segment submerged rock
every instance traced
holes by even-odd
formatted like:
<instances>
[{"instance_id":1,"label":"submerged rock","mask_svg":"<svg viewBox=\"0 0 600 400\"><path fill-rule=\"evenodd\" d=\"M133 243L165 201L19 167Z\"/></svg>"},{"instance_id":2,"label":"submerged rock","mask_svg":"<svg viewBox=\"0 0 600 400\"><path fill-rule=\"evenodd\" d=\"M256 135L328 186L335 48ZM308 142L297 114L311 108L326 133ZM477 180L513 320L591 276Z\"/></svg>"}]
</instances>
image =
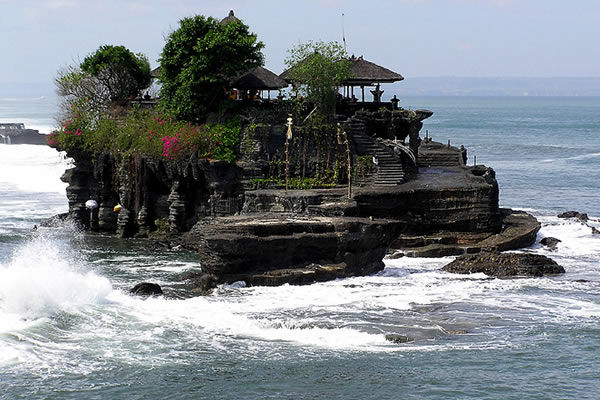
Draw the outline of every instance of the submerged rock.
<instances>
[{"instance_id":1,"label":"submerged rock","mask_svg":"<svg viewBox=\"0 0 600 400\"><path fill-rule=\"evenodd\" d=\"M212 274L205 273L199 272L201 273L189 273L184 275L183 279L189 281L191 286L192 292L196 295L207 295L211 293L212 289L216 288L218 283L218 277Z\"/></svg>"},{"instance_id":2,"label":"submerged rock","mask_svg":"<svg viewBox=\"0 0 600 400\"><path fill-rule=\"evenodd\" d=\"M386 340L396 344L400 344L405 343L412 341L408 336L401 335L397 334L388 334L384 336Z\"/></svg>"},{"instance_id":3,"label":"submerged rock","mask_svg":"<svg viewBox=\"0 0 600 400\"><path fill-rule=\"evenodd\" d=\"M586 213L582 213L575 211L567 211L560 214L558 214L558 218L564 218L562 219L570 218L574 218L578 219L582 221L588 221L588 216Z\"/></svg>"},{"instance_id":4,"label":"submerged rock","mask_svg":"<svg viewBox=\"0 0 600 400\"><path fill-rule=\"evenodd\" d=\"M468 334L468 331L463 329L458 329L460 330L448 330L447 333L449 335L463 335Z\"/></svg>"},{"instance_id":5,"label":"submerged rock","mask_svg":"<svg viewBox=\"0 0 600 400\"><path fill-rule=\"evenodd\" d=\"M48 218L42 219L39 225L41 227L49 227L53 228L60 227L66 221L70 214L66 213L62 213Z\"/></svg>"},{"instance_id":6,"label":"submerged rock","mask_svg":"<svg viewBox=\"0 0 600 400\"><path fill-rule=\"evenodd\" d=\"M553 237L545 237L539 242L543 245L551 249L551 250L555 250L559 242L560 244L561 240Z\"/></svg>"},{"instance_id":7,"label":"submerged rock","mask_svg":"<svg viewBox=\"0 0 600 400\"><path fill-rule=\"evenodd\" d=\"M130 293L140 296L154 296L163 295L163 292L161 288L158 284L146 282L136 284L131 290L130 288Z\"/></svg>"},{"instance_id":8,"label":"submerged rock","mask_svg":"<svg viewBox=\"0 0 600 400\"><path fill-rule=\"evenodd\" d=\"M490 276L499 277L508 277L525 276L538 277L546 275L553 275L560 274L565 272L564 268L551 259L543 255L523 253L509 253L488 252L475 255L467 255L461 256L456 259L442 268L442 270L453 273L465 274L478 273L483 273Z\"/></svg>"}]
</instances>

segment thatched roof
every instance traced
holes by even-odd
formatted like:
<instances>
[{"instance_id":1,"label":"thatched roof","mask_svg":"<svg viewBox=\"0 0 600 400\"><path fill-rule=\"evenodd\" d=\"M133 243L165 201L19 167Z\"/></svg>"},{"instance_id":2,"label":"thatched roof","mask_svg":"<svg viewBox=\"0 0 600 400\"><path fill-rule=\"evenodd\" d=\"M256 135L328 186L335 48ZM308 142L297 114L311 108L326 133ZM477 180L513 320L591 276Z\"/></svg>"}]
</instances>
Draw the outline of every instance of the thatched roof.
<instances>
[{"instance_id":1,"label":"thatched roof","mask_svg":"<svg viewBox=\"0 0 600 400\"><path fill-rule=\"evenodd\" d=\"M378 83L390 83L403 80L405 78L399 74L388 69L366 60L362 57L357 57L353 56L350 58L351 64L351 73L352 77L342 82L345 86L373 86ZM290 82L289 76L293 67L284 71L284 72L278 76L288 82Z\"/></svg>"},{"instance_id":2,"label":"thatched roof","mask_svg":"<svg viewBox=\"0 0 600 400\"><path fill-rule=\"evenodd\" d=\"M232 11L231 9L227 17L223 18L220 22L220 24L226 24L235 21L241 21L236 17L235 17L233 9Z\"/></svg>"},{"instance_id":3,"label":"thatched roof","mask_svg":"<svg viewBox=\"0 0 600 400\"><path fill-rule=\"evenodd\" d=\"M288 85L285 80L284 80L269 70L263 67L256 67L241 75L233 82L232 87L244 90L274 90L287 87Z\"/></svg>"},{"instance_id":4,"label":"thatched roof","mask_svg":"<svg viewBox=\"0 0 600 400\"><path fill-rule=\"evenodd\" d=\"M361 85L370 86L379 83L389 83L403 80L405 78L399 74L388 69L366 60L364 60L362 56L357 58L357 57L352 56L351 60L352 64L351 69L352 77L344 81L343 84L348 86L352 85L356 86Z\"/></svg>"},{"instance_id":5,"label":"thatched roof","mask_svg":"<svg viewBox=\"0 0 600 400\"><path fill-rule=\"evenodd\" d=\"M156 78L159 76L161 69L161 67L159 66L157 67L151 71L151 77Z\"/></svg>"}]
</instances>

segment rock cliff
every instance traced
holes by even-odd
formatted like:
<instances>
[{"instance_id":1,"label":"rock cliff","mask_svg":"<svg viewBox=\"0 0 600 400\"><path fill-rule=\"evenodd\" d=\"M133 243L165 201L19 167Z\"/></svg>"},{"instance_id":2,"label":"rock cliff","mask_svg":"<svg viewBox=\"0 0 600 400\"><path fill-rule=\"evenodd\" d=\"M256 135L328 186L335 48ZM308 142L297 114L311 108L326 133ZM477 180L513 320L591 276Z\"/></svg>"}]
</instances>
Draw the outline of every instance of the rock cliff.
<instances>
[{"instance_id":1,"label":"rock cliff","mask_svg":"<svg viewBox=\"0 0 600 400\"><path fill-rule=\"evenodd\" d=\"M76 167L66 172L62 179L70 184L67 190L70 215L84 225L98 230L117 233L123 237L164 237L197 251L202 270L214 277L209 282L226 282L242 280L249 284L301 283L376 272L383 268L382 258L398 235L424 235L442 231L495 234L501 231L502 219L498 204L498 187L493 170L482 166L466 167L466 150L431 142L421 143L418 133L424 119L432 114L423 110L418 112L360 111L341 125L348 138L354 168L352 197L347 196L346 181L334 188L284 191L276 179L270 189L256 189L253 181L282 173L272 169L281 165L282 145L285 141L282 125L274 123L256 123L256 119L247 118L243 124L238 163L192 158L185 160L132 156L117 162L111 153L96 155L72 154ZM291 161L295 174L310 177L327 171L344 174L345 148L330 144L334 128L298 128L293 143L295 153ZM95 199L100 207L91 213L84 206L88 199ZM324 129L323 137L314 129ZM118 204L121 212L113 211Z\"/></svg>"}]
</instances>

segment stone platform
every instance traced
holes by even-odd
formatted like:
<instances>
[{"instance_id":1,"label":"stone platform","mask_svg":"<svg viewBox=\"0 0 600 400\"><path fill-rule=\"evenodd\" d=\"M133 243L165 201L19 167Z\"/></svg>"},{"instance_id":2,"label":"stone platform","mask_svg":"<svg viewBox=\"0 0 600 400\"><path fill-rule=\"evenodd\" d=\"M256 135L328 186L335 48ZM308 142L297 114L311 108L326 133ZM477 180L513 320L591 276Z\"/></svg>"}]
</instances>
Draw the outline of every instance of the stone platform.
<instances>
[{"instance_id":1,"label":"stone platform","mask_svg":"<svg viewBox=\"0 0 600 400\"><path fill-rule=\"evenodd\" d=\"M400 250L394 256L425 257L438 257L478 253L482 251L505 251L528 247L535 243L537 233L541 227L536 218L525 212L506 209L501 209L502 230L497 233L483 232L479 233L465 232L450 232L446 231L425 235L402 235L392 243L391 248Z\"/></svg>"},{"instance_id":2,"label":"stone platform","mask_svg":"<svg viewBox=\"0 0 600 400\"><path fill-rule=\"evenodd\" d=\"M398 235L401 223L391 220L374 220L352 217L329 217L257 214L247 216L218 217L203 220L182 236L181 243L184 247L198 252L200 265L203 272L214 275L218 283L244 281L249 284L273 285L287 283L308 283L313 281L333 279L340 277L372 274L384 268L382 260L390 244Z\"/></svg>"}]
</instances>

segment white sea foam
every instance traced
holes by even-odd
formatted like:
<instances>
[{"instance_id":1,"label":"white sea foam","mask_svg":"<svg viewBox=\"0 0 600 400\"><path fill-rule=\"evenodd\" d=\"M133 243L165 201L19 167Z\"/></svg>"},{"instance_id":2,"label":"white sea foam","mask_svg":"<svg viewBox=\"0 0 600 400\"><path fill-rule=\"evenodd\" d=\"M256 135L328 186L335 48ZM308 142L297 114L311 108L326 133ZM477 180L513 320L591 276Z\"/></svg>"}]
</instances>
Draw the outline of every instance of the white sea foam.
<instances>
[{"instance_id":1,"label":"white sea foam","mask_svg":"<svg viewBox=\"0 0 600 400\"><path fill-rule=\"evenodd\" d=\"M584 222L574 219L563 219L552 216L539 216L538 218L542 223L542 227L538 235L539 239L546 237L555 237L561 241L557 246L557 252L551 253L563 257L568 257L574 259L584 257L595 257L600 261L600 235L593 234L592 227L597 227L600 225L597 219L592 216L590 221ZM549 251L540 245L535 247L535 249Z\"/></svg>"},{"instance_id":2,"label":"white sea foam","mask_svg":"<svg viewBox=\"0 0 600 400\"><path fill-rule=\"evenodd\" d=\"M33 145L0 145L0 189L5 190L17 190L21 192L55 192L64 193L67 185L59 179L65 170L71 166L71 162L55 150L47 146Z\"/></svg>"},{"instance_id":3,"label":"white sea foam","mask_svg":"<svg viewBox=\"0 0 600 400\"><path fill-rule=\"evenodd\" d=\"M79 268L81 263L67 245L57 240L49 240L43 235L39 235L15 251L11 260L5 265L0 265L0 317L2 321L0 325L0 330L13 330L21 323L26 324L34 320L51 316L60 311L74 307L104 302L112 290L110 282L105 278Z\"/></svg>"}]
</instances>

